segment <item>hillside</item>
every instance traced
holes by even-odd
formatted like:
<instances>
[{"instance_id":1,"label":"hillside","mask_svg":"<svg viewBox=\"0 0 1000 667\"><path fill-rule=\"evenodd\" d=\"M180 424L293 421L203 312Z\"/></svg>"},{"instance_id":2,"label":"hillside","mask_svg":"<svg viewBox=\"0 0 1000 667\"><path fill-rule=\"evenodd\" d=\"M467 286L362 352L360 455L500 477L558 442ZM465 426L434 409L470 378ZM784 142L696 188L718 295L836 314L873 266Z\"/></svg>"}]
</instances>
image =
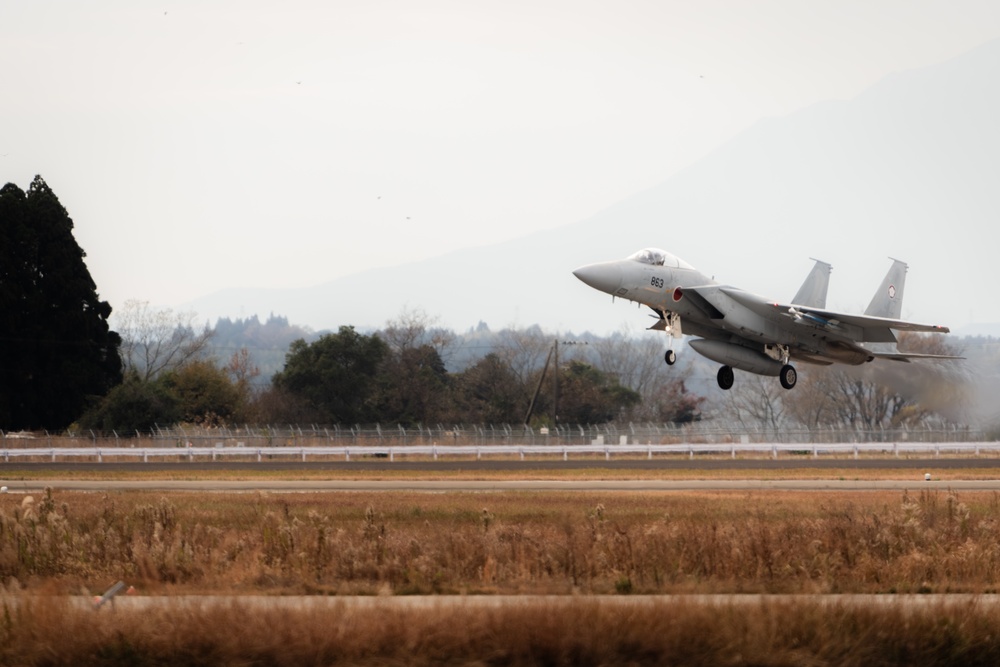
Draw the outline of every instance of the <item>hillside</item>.
<instances>
[{"instance_id":1,"label":"hillside","mask_svg":"<svg viewBox=\"0 0 1000 667\"><path fill-rule=\"evenodd\" d=\"M761 122L710 155L655 188L639 193L581 222L496 245L474 248L400 266L377 268L313 287L293 290L232 289L214 294L187 305L208 318L240 312L281 312L318 330L345 324L376 328L408 306L440 317L443 325L461 330L483 320L493 327L534 324L561 331L615 331L625 322L635 329L646 326L646 315L584 287L570 272L584 263L626 256L642 246L663 246L716 278L774 298L790 298L817 256L835 265L828 306L848 310L862 310L894 256L911 264L904 317L958 327L973 322L1000 322L1000 303L982 296L994 284L992 240L1000 214L1000 130L995 121L1000 111L1000 41L994 41L948 63L889 76L853 100L822 103L788 116ZM331 262L349 248L329 248Z\"/></svg>"}]
</instances>

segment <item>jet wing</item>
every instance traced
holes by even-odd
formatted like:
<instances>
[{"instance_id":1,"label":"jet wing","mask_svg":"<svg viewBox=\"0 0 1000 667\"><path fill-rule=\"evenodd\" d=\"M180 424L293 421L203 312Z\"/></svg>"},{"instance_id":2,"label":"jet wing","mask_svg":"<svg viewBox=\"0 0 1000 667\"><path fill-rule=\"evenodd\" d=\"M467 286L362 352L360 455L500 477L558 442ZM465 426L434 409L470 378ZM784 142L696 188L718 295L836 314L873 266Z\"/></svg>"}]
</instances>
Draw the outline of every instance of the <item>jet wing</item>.
<instances>
[{"instance_id":1,"label":"jet wing","mask_svg":"<svg viewBox=\"0 0 1000 667\"><path fill-rule=\"evenodd\" d=\"M949 333L949 328L942 326L921 324L896 319L845 313L791 304L783 304L767 300L757 295L731 287L722 287L721 291L733 300L754 312L775 322L787 319L797 324L815 327L857 342L895 342L895 337L891 330L938 333Z\"/></svg>"}]
</instances>

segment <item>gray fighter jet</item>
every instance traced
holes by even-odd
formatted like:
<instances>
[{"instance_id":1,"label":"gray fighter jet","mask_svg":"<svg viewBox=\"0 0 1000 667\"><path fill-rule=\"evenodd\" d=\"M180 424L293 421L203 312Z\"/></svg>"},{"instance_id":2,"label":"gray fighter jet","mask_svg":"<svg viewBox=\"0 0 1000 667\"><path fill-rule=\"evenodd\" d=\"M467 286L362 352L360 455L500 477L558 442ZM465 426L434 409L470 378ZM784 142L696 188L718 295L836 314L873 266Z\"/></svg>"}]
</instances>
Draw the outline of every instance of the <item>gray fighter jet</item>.
<instances>
[{"instance_id":1,"label":"gray fighter jet","mask_svg":"<svg viewBox=\"0 0 1000 667\"><path fill-rule=\"evenodd\" d=\"M718 284L679 258L663 250L648 247L623 260L598 263L580 267L573 272L576 277L597 290L650 307L659 319L651 329L661 330L676 339L684 335L697 337L688 344L698 353L723 365L718 372L718 385L726 391L734 385L734 368L762 375L777 376L785 389L795 387L797 376L791 360L820 365L838 363L858 365L880 358L902 361L918 358L960 358L942 355L910 354L897 351L895 331L949 333L948 327L911 323L900 319L907 264L895 259L864 315L834 312L825 308L831 265L818 260L790 304L776 302L734 287ZM668 366L676 363L676 355L671 345L664 356Z\"/></svg>"}]
</instances>

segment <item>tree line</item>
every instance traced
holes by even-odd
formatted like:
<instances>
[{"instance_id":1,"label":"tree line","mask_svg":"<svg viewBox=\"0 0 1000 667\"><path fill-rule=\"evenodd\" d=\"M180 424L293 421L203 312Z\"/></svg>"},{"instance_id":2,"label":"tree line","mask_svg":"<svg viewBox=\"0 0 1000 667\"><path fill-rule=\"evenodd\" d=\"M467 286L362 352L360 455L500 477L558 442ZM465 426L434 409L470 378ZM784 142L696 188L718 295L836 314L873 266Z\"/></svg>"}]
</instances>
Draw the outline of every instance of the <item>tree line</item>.
<instances>
[{"instance_id":1,"label":"tree line","mask_svg":"<svg viewBox=\"0 0 1000 667\"><path fill-rule=\"evenodd\" d=\"M778 430L790 424L868 428L917 422L933 417L955 419L956 385L934 377L928 382L913 382L910 370L828 369L805 373L796 391L785 392L772 379L742 374L737 388L721 397L699 396L688 388L701 371L697 355L669 369L662 362L665 340L656 334L557 337L536 327L492 331L483 323L461 335L437 326L433 318L419 311L405 311L377 331L363 332L349 326L316 335L273 314L263 323L255 316L246 320L219 320L214 328L195 325L195 314L153 309L143 301L127 301L116 318L116 332L109 327L110 305L100 299L72 232L73 222L45 182L37 176L26 193L9 183L0 194L0 430L71 428L126 432L176 424L355 424L381 422L405 425L463 423L601 423L611 421L691 422L717 411ZM903 338L900 346L927 352L955 352L940 336ZM255 355L267 360L264 374Z\"/></svg>"},{"instance_id":2,"label":"tree line","mask_svg":"<svg viewBox=\"0 0 1000 667\"><path fill-rule=\"evenodd\" d=\"M210 332L195 333L174 316L179 326L164 340L137 345L123 356L125 380L79 419L78 427L98 431L128 432L183 422L208 426L230 424L367 424L379 422L405 425L471 423L593 423L648 416L658 421L688 421L699 418L700 398L685 393L682 379L669 382L669 397L646 401L642 392L621 382L617 373L607 371L569 353L557 366L550 358L557 341L538 330L504 330L490 346L490 351L458 370L448 370L445 360L457 351L455 334L428 326L424 314L405 313L378 331L363 334L350 325L322 334L310 342L299 338L289 345L282 369L264 384L254 382L260 373L246 347L222 363L198 354L206 349Z\"/></svg>"}]
</instances>

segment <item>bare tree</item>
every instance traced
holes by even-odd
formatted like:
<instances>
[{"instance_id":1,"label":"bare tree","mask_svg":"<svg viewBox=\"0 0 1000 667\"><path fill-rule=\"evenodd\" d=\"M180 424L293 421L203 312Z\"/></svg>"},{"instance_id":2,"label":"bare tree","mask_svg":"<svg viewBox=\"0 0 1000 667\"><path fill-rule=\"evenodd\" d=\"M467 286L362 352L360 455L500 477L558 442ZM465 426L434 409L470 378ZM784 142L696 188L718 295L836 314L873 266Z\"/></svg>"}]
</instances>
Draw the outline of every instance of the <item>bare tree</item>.
<instances>
[{"instance_id":1,"label":"bare tree","mask_svg":"<svg viewBox=\"0 0 1000 667\"><path fill-rule=\"evenodd\" d=\"M955 420L962 419L963 406L968 404L969 385L962 365L951 361L918 360L911 363L892 361L880 361L855 367L832 367L803 374L799 384L785 399L790 414L807 426L826 425L874 430L911 424L926 419L933 413ZM915 353L953 355L959 353L941 337L901 333L899 337L899 349Z\"/></svg>"},{"instance_id":2,"label":"bare tree","mask_svg":"<svg viewBox=\"0 0 1000 667\"><path fill-rule=\"evenodd\" d=\"M835 420L833 415L834 387L829 376L835 370L824 367L811 367L807 370L800 369L798 382L793 391L788 392L782 399L788 417L801 425L811 428L832 424Z\"/></svg>"},{"instance_id":3,"label":"bare tree","mask_svg":"<svg viewBox=\"0 0 1000 667\"><path fill-rule=\"evenodd\" d=\"M663 335L634 337L627 326L622 331L609 337L599 339L590 344L597 358L596 365L598 369L613 376L624 386L638 392L642 402L628 409L627 417L631 419L661 421L689 421L698 417L703 399L689 393L684 385L691 375L691 367L667 366L664 361Z\"/></svg>"},{"instance_id":4,"label":"bare tree","mask_svg":"<svg viewBox=\"0 0 1000 667\"><path fill-rule=\"evenodd\" d=\"M117 316L117 329L122 338L121 353L125 374L136 374L142 381L149 381L164 372L181 366L204 351L212 334L207 325L201 333L196 333L193 324L195 312L177 313L170 309L157 310L151 309L148 301L127 300Z\"/></svg>"},{"instance_id":5,"label":"bare tree","mask_svg":"<svg viewBox=\"0 0 1000 667\"><path fill-rule=\"evenodd\" d=\"M444 362L448 362L456 337L453 332L438 326L439 318L428 315L424 310L404 308L396 319L388 321L385 327L379 334L388 345L393 352L398 353L425 345L433 347Z\"/></svg>"},{"instance_id":6,"label":"bare tree","mask_svg":"<svg viewBox=\"0 0 1000 667\"><path fill-rule=\"evenodd\" d=\"M753 423L765 429L776 431L785 424L785 416L784 393L787 393L774 378L753 374L745 374L727 397L735 411L740 422L744 424Z\"/></svg>"},{"instance_id":7,"label":"bare tree","mask_svg":"<svg viewBox=\"0 0 1000 667\"><path fill-rule=\"evenodd\" d=\"M513 371L521 385L526 387L531 385L537 371L541 370L552 346L554 338L546 334L537 325L527 329L519 330L508 329L500 332L494 352L500 360Z\"/></svg>"}]
</instances>

